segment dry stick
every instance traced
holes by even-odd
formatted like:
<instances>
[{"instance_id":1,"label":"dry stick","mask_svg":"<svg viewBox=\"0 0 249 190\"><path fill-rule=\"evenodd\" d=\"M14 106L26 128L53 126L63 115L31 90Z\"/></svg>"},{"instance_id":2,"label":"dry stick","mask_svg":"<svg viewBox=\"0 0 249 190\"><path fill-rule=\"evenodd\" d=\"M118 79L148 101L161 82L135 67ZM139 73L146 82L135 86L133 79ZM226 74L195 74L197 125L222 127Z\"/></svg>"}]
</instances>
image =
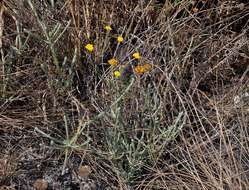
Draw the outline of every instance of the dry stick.
<instances>
[{"instance_id":1,"label":"dry stick","mask_svg":"<svg viewBox=\"0 0 249 190\"><path fill-rule=\"evenodd\" d=\"M1 6L0 9L0 47L1 51L0 49L2 64L1 62L2 66L2 69L0 75L2 75L2 79L3 83L0 85L2 85L1 88L1 93L2 95L0 96L4 97L5 95L5 84L4 86L5 80L5 60L2 46L3 42L2 44L3 33L4 23L3 15L5 7L4 8L3 1L0 5Z\"/></svg>"}]
</instances>

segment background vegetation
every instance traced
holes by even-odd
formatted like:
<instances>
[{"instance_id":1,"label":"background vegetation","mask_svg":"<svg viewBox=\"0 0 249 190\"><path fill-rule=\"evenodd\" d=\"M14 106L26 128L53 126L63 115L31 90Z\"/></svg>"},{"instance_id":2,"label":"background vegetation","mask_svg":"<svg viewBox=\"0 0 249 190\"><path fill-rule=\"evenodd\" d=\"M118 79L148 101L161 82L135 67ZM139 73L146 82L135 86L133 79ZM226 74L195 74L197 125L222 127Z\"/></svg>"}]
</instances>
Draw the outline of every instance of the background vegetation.
<instances>
[{"instance_id":1,"label":"background vegetation","mask_svg":"<svg viewBox=\"0 0 249 190\"><path fill-rule=\"evenodd\" d=\"M1 5L0 16L0 42L1 52L0 87L0 189L156 189L221 189L249 189L249 132L248 128L249 120L249 56L248 30L249 8L246 0L229 1L221 0L160 0L112 0L106 1L90 0L2 0ZM93 44L93 52L86 48L87 44ZM140 70L143 65L149 66L148 71ZM138 52L141 58L137 59L131 55ZM123 36L123 42L116 41L118 36ZM118 62L111 62L107 61L113 58Z\"/></svg>"}]
</instances>

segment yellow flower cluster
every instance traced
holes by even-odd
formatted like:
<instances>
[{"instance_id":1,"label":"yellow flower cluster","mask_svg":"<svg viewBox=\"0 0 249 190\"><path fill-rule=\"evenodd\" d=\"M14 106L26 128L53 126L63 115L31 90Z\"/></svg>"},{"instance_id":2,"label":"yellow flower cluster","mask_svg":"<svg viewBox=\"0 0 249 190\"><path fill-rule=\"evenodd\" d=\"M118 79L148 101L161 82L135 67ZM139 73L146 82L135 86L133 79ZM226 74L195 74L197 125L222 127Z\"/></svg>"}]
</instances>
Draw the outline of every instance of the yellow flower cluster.
<instances>
[{"instance_id":1,"label":"yellow flower cluster","mask_svg":"<svg viewBox=\"0 0 249 190\"><path fill-rule=\"evenodd\" d=\"M139 74L143 74L151 70L152 69L152 65L148 63L145 64L136 66L135 68L134 66L134 73ZM116 58L112 58L108 60L107 63L112 66L116 66L118 64L118 60ZM89 52L93 52L94 50L94 45L91 43L89 43L84 46L87 51ZM142 56L141 56L139 52L134 52L132 55L133 58L137 60L141 59ZM115 70L113 73L114 77L117 78L121 77L121 72L119 70ZM118 44L122 43L124 40L124 39L120 34L116 39ZM103 28L107 31L111 31L112 29L113 28L109 25L107 25ZM194 11L196 11L195 9Z\"/></svg>"},{"instance_id":2,"label":"yellow flower cluster","mask_svg":"<svg viewBox=\"0 0 249 190\"><path fill-rule=\"evenodd\" d=\"M122 36L118 36L117 38L117 42L120 43L122 43L124 39L123 38Z\"/></svg>"},{"instance_id":3,"label":"yellow flower cluster","mask_svg":"<svg viewBox=\"0 0 249 190\"><path fill-rule=\"evenodd\" d=\"M91 52L95 49L94 48L93 44L89 44L91 43L87 44L86 43L85 48L90 52Z\"/></svg>"},{"instance_id":4,"label":"yellow flower cluster","mask_svg":"<svg viewBox=\"0 0 249 190\"><path fill-rule=\"evenodd\" d=\"M113 66L117 65L118 61L114 58L113 58L109 60L108 59L108 64L112 65Z\"/></svg>"},{"instance_id":5,"label":"yellow flower cluster","mask_svg":"<svg viewBox=\"0 0 249 190\"><path fill-rule=\"evenodd\" d=\"M137 52L132 54L133 58L138 59L142 58L141 57L140 53Z\"/></svg>"},{"instance_id":6,"label":"yellow flower cluster","mask_svg":"<svg viewBox=\"0 0 249 190\"><path fill-rule=\"evenodd\" d=\"M110 25L106 25L105 27L104 25L104 29L108 31L111 31L112 29Z\"/></svg>"},{"instance_id":7,"label":"yellow flower cluster","mask_svg":"<svg viewBox=\"0 0 249 190\"><path fill-rule=\"evenodd\" d=\"M135 73L139 74L143 74L145 71L144 67L139 65L140 66L136 66L134 69Z\"/></svg>"},{"instance_id":8,"label":"yellow flower cluster","mask_svg":"<svg viewBox=\"0 0 249 190\"><path fill-rule=\"evenodd\" d=\"M134 68L134 72L137 74L143 74L151 70L152 69L152 65L148 63L147 63L143 65L139 65Z\"/></svg>"},{"instance_id":9,"label":"yellow flower cluster","mask_svg":"<svg viewBox=\"0 0 249 190\"><path fill-rule=\"evenodd\" d=\"M115 71L114 72L114 77L119 78L121 76L121 72L117 70Z\"/></svg>"}]
</instances>

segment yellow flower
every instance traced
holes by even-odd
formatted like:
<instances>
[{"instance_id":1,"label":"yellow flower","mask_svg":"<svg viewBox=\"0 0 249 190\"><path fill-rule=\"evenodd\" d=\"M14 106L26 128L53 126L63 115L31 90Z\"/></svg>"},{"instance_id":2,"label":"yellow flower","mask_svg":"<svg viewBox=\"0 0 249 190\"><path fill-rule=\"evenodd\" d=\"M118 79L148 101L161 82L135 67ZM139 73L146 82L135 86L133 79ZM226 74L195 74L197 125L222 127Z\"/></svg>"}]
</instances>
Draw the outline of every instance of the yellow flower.
<instances>
[{"instance_id":1,"label":"yellow flower","mask_svg":"<svg viewBox=\"0 0 249 190\"><path fill-rule=\"evenodd\" d=\"M135 73L138 74L143 74L145 72L145 68L142 66L136 66L134 69Z\"/></svg>"},{"instance_id":2,"label":"yellow flower","mask_svg":"<svg viewBox=\"0 0 249 190\"><path fill-rule=\"evenodd\" d=\"M122 41L124 40L122 36L118 36L117 39L118 43L124 42Z\"/></svg>"},{"instance_id":3,"label":"yellow flower","mask_svg":"<svg viewBox=\"0 0 249 190\"><path fill-rule=\"evenodd\" d=\"M108 59L108 63L113 66L117 65L118 61L114 58L113 58L109 60Z\"/></svg>"},{"instance_id":4,"label":"yellow flower","mask_svg":"<svg viewBox=\"0 0 249 190\"><path fill-rule=\"evenodd\" d=\"M151 70L152 66L151 64L147 63L146 62L143 66L143 67L145 71L146 72L150 70Z\"/></svg>"},{"instance_id":5,"label":"yellow flower","mask_svg":"<svg viewBox=\"0 0 249 190\"><path fill-rule=\"evenodd\" d=\"M112 29L110 25L106 25L105 27L104 25L104 29L108 31L111 31Z\"/></svg>"},{"instance_id":6,"label":"yellow flower","mask_svg":"<svg viewBox=\"0 0 249 190\"><path fill-rule=\"evenodd\" d=\"M137 51L135 54L134 52L132 56L136 59L140 59L141 57L141 56Z\"/></svg>"},{"instance_id":7,"label":"yellow flower","mask_svg":"<svg viewBox=\"0 0 249 190\"><path fill-rule=\"evenodd\" d=\"M88 44L84 47L90 52L91 52L95 49L94 48L93 44L89 44L91 43Z\"/></svg>"},{"instance_id":8,"label":"yellow flower","mask_svg":"<svg viewBox=\"0 0 249 190\"><path fill-rule=\"evenodd\" d=\"M117 78L119 78L121 75L120 71L114 71L114 76Z\"/></svg>"}]
</instances>

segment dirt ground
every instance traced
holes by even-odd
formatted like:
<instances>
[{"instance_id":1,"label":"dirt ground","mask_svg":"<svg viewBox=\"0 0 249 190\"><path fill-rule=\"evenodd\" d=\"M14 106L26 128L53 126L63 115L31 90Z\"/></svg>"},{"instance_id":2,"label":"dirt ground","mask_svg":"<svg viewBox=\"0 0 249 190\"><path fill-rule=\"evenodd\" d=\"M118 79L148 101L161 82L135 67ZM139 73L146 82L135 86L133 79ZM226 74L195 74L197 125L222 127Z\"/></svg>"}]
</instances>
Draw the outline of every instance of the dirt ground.
<instances>
[{"instance_id":1,"label":"dirt ground","mask_svg":"<svg viewBox=\"0 0 249 190\"><path fill-rule=\"evenodd\" d=\"M156 189L248 189L249 185L249 67L249 5L246 0L228 1L183 1L96 1L89 2L82 0L60 1L39 0L35 1L4 0L1 2L0 22L1 49L0 90L0 190L27 190L32 189L49 190ZM150 72L137 76L133 67L119 66L126 69L120 80L109 79L110 66L105 64L112 54L125 61L140 65L140 61L127 59L127 55L136 51L142 52L142 61L154 63ZM106 20L111 21L112 30L110 35L124 34L126 43L116 46L115 37L108 42L101 25ZM51 40L59 39L52 44L46 38L44 30L50 30L49 35L56 34L56 29L52 30L57 23L61 23L61 35L56 36ZM177 132L164 131L170 124L179 122L178 118L183 123ZM85 51L84 44L93 40L97 50L91 54ZM69 139L65 140L68 133L65 125L69 127ZM53 47L58 55L53 56ZM133 87L128 83L134 79Z\"/></svg>"}]
</instances>

